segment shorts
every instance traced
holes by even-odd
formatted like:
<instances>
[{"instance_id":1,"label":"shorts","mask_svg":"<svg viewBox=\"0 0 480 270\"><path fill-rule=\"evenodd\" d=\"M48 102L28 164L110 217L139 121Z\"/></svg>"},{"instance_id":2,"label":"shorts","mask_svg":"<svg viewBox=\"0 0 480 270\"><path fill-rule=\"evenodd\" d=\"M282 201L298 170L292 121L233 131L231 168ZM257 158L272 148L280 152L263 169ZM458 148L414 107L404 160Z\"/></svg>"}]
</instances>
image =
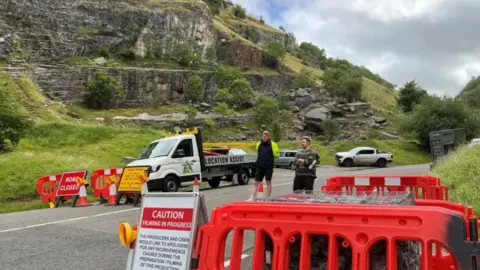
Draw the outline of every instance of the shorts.
<instances>
[{"instance_id":1,"label":"shorts","mask_svg":"<svg viewBox=\"0 0 480 270\"><path fill-rule=\"evenodd\" d=\"M293 191L303 190L308 191L313 191L314 187L315 178L311 176L301 175L296 175L294 179L293 187Z\"/></svg>"},{"instance_id":2,"label":"shorts","mask_svg":"<svg viewBox=\"0 0 480 270\"><path fill-rule=\"evenodd\" d=\"M269 182L272 180L273 172L273 168L256 168L256 170L255 181L260 182L264 181L263 180L264 177L265 179L265 180Z\"/></svg>"}]
</instances>

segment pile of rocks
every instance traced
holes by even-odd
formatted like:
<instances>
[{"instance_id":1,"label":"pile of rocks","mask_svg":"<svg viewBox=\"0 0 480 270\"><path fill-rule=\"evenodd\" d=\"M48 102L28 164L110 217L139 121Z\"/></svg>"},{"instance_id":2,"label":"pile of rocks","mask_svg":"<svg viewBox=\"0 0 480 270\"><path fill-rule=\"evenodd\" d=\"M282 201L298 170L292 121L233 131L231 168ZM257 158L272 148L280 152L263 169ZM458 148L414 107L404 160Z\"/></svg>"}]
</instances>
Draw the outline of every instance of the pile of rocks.
<instances>
[{"instance_id":1,"label":"pile of rocks","mask_svg":"<svg viewBox=\"0 0 480 270\"><path fill-rule=\"evenodd\" d=\"M296 116L294 129L300 134L314 136L312 135L324 134L323 123L328 120L334 120L338 125L340 133L338 138L346 140L365 139L367 131L374 129L383 130L388 124L387 119L377 115L376 111L371 109L370 104L363 102L359 102L349 103L345 100L340 98L333 98L328 96L327 92L323 89L300 88L296 90L291 90L289 94L292 110ZM385 138L396 138L396 136L384 132L380 132L386 134Z\"/></svg>"}]
</instances>

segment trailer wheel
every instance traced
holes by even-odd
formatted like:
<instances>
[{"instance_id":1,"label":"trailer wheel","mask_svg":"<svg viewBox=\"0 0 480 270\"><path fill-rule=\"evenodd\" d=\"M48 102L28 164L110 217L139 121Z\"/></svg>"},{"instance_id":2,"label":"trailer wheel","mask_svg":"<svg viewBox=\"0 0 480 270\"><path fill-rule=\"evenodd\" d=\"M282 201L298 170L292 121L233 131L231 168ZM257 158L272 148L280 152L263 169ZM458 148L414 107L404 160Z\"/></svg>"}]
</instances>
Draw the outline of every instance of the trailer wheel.
<instances>
[{"instance_id":1,"label":"trailer wheel","mask_svg":"<svg viewBox=\"0 0 480 270\"><path fill-rule=\"evenodd\" d=\"M172 175L169 175L164 179L162 191L165 192L177 192L179 188L179 181L177 177Z\"/></svg>"},{"instance_id":2,"label":"trailer wheel","mask_svg":"<svg viewBox=\"0 0 480 270\"><path fill-rule=\"evenodd\" d=\"M208 183L211 188L217 188L220 184L220 178L216 177L211 178L213 179L208 180Z\"/></svg>"},{"instance_id":3,"label":"trailer wheel","mask_svg":"<svg viewBox=\"0 0 480 270\"><path fill-rule=\"evenodd\" d=\"M241 185L245 185L249 183L250 178L248 169L244 168L243 168L239 171L238 176L238 184Z\"/></svg>"}]
</instances>

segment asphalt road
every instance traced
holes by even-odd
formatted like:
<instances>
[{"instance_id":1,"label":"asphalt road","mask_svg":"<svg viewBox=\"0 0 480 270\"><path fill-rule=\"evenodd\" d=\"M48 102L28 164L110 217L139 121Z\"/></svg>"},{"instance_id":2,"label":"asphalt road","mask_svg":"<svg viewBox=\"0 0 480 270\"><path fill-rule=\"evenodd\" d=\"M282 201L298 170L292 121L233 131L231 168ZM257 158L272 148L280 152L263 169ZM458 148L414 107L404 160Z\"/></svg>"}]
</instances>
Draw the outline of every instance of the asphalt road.
<instances>
[{"instance_id":1,"label":"asphalt road","mask_svg":"<svg viewBox=\"0 0 480 270\"><path fill-rule=\"evenodd\" d=\"M128 249L123 247L118 240L117 231L119 224L123 222L136 223L140 216L140 208L135 208L131 204L111 207L101 205L79 208L69 208L45 209L0 215L0 255L1 269L49 269L125 269ZM339 168L331 166L327 166L317 169L318 178L315 184L315 190L320 189L327 177L338 175L424 174L428 172L429 164L424 165L389 167L380 169L376 168ZM210 214L211 209L226 203L248 199L253 186L229 186L203 190L206 200L207 208ZM293 175L292 170L276 169L274 175L272 196L280 195L291 192ZM253 235L245 234L244 241L243 269L250 269L251 257L249 251L253 245ZM225 266L229 265L230 244L228 242L225 254Z\"/></svg>"}]
</instances>

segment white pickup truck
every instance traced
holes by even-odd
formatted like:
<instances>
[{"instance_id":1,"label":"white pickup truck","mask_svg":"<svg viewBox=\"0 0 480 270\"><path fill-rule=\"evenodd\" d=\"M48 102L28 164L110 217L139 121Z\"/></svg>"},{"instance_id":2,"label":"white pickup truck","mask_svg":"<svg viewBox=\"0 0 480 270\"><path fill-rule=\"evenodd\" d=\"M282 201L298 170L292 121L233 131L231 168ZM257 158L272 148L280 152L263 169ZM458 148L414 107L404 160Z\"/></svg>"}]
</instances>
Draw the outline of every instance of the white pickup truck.
<instances>
[{"instance_id":1,"label":"white pickup truck","mask_svg":"<svg viewBox=\"0 0 480 270\"><path fill-rule=\"evenodd\" d=\"M389 163L393 162L393 154L383 151L369 147L356 147L347 152L337 152L335 158L338 166L342 166L349 167L356 165L361 165L368 166L375 165L378 167L385 167Z\"/></svg>"},{"instance_id":2,"label":"white pickup truck","mask_svg":"<svg viewBox=\"0 0 480 270\"><path fill-rule=\"evenodd\" d=\"M256 155L216 155L208 156L204 154L202 139L201 134L201 130L196 129L192 132L188 131L182 134L170 136L151 142L142 152L139 159L135 160L127 165L127 167L150 166L151 170L149 176L148 187L149 191L177 192L180 187L191 186L194 182L194 178L198 177L199 182L207 180L212 189L218 187L221 181L233 182L242 185L248 184L250 178L254 176L255 172Z\"/></svg>"}]
</instances>

